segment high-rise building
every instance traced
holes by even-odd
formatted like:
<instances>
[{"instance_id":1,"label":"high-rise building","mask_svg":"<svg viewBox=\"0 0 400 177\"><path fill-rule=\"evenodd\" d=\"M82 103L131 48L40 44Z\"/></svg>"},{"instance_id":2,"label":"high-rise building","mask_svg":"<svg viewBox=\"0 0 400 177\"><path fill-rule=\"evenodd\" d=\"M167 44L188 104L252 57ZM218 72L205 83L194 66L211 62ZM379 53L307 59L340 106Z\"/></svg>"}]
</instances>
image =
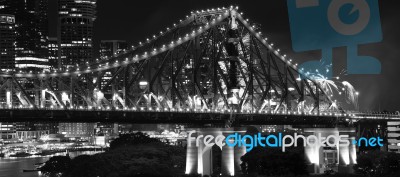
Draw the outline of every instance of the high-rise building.
<instances>
[{"instance_id":1,"label":"high-rise building","mask_svg":"<svg viewBox=\"0 0 400 177\"><path fill-rule=\"evenodd\" d=\"M123 40L102 40L100 44L100 58L103 59L107 59L107 58L115 56L129 49L127 48L129 47L127 42Z\"/></svg>"},{"instance_id":2,"label":"high-rise building","mask_svg":"<svg viewBox=\"0 0 400 177\"><path fill-rule=\"evenodd\" d=\"M116 56L121 53L127 50L129 45L128 44L126 41L122 40L102 40L100 44L100 52L99 50L100 55L100 59L105 60L106 60L109 58ZM111 78L113 76L112 75L111 71L107 71L104 76L104 80L101 81L101 85L102 89L107 83L107 80ZM107 92L111 90L111 86L108 86L110 87L103 89L106 90L106 97L111 97L108 95L112 94Z\"/></svg>"},{"instance_id":3,"label":"high-rise building","mask_svg":"<svg viewBox=\"0 0 400 177\"><path fill-rule=\"evenodd\" d=\"M49 37L48 44L48 49L49 55L48 53L49 64L51 69L55 69L58 68L58 54L59 48L58 43L58 39L54 37Z\"/></svg>"},{"instance_id":4,"label":"high-rise building","mask_svg":"<svg viewBox=\"0 0 400 177\"><path fill-rule=\"evenodd\" d=\"M15 66L15 39L16 35L15 26L15 19L14 15L0 14L0 70L3 71L10 71L14 70Z\"/></svg>"},{"instance_id":5,"label":"high-rise building","mask_svg":"<svg viewBox=\"0 0 400 177\"><path fill-rule=\"evenodd\" d=\"M0 0L0 13L11 14L15 16L15 30L16 28L15 51L16 55L15 62L16 68L26 71L41 71L49 69L47 56L48 56L47 48L48 30L48 25L47 6L48 0L11 0Z\"/></svg>"},{"instance_id":6,"label":"high-rise building","mask_svg":"<svg viewBox=\"0 0 400 177\"><path fill-rule=\"evenodd\" d=\"M96 0L59 0L59 21L58 36L60 48L59 60L58 64L60 68L65 67L74 66L82 64L86 62L91 62L93 53L93 25L96 18Z\"/></svg>"}]
</instances>

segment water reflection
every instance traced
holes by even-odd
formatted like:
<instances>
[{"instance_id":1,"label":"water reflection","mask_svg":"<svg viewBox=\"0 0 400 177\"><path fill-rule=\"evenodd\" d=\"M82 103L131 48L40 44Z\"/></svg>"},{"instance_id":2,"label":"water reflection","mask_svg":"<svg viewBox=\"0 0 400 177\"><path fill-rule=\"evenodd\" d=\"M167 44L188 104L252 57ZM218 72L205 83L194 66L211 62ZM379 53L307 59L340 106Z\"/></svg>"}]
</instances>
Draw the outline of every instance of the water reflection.
<instances>
[{"instance_id":1,"label":"water reflection","mask_svg":"<svg viewBox=\"0 0 400 177\"><path fill-rule=\"evenodd\" d=\"M20 158L1 158L0 161L0 177L10 177L14 176L23 177L45 177L39 172L23 172L24 169L33 169L35 168L34 164L46 162L51 156L45 156L47 157L42 157ZM83 152L69 152L70 157L73 158L80 155L90 155L95 154L101 152L99 151L85 151ZM65 155L65 153L57 153L56 156L59 155Z\"/></svg>"}]
</instances>

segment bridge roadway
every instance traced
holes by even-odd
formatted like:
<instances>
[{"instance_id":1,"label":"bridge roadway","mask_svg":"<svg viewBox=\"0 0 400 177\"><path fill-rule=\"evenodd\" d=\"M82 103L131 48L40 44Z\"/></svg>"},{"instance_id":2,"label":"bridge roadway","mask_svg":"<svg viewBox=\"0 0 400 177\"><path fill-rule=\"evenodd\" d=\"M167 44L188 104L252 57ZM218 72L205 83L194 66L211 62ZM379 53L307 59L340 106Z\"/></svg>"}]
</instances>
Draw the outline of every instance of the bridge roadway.
<instances>
[{"instance_id":1,"label":"bridge roadway","mask_svg":"<svg viewBox=\"0 0 400 177\"><path fill-rule=\"evenodd\" d=\"M194 124L203 125L207 124L218 125L223 125L230 122L233 125L267 124L280 125L308 125L319 124L323 125L338 124L343 124L360 120L396 120L400 121L400 116L388 114L368 114L320 113L282 112L271 113L267 111L259 112L240 112L228 110L201 110L185 109L175 110L143 109L139 110L133 109L121 109L117 110L107 109L39 109L30 109L26 108L14 109L0 109L0 122L23 122L25 121L36 122L110 122L145 124L169 124L173 123L182 124Z\"/></svg>"}]
</instances>

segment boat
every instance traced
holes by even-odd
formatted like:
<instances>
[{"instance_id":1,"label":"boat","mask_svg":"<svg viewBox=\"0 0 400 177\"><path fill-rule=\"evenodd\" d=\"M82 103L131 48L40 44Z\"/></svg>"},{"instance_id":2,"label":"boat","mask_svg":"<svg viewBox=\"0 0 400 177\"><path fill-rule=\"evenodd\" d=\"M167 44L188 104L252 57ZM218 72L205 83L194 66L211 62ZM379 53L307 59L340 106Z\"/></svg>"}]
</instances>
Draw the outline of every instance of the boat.
<instances>
[{"instance_id":1,"label":"boat","mask_svg":"<svg viewBox=\"0 0 400 177\"><path fill-rule=\"evenodd\" d=\"M45 162L41 163L37 163L33 165L36 167L34 168L39 169L45 165Z\"/></svg>"},{"instance_id":2,"label":"boat","mask_svg":"<svg viewBox=\"0 0 400 177\"><path fill-rule=\"evenodd\" d=\"M15 154L11 155L9 156L11 157L27 157L31 156L31 154L24 152L19 152L17 153L14 155Z\"/></svg>"},{"instance_id":3,"label":"boat","mask_svg":"<svg viewBox=\"0 0 400 177\"><path fill-rule=\"evenodd\" d=\"M35 172L40 170L34 169L30 170L24 169L23 168L23 172Z\"/></svg>"}]
</instances>

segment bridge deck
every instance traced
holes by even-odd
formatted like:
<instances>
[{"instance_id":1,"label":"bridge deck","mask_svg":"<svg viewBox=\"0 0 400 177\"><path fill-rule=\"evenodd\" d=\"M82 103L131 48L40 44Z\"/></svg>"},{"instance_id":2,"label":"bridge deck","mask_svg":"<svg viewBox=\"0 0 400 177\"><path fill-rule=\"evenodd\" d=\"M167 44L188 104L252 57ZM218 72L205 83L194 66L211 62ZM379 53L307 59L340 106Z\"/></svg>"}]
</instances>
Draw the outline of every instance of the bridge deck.
<instances>
[{"instance_id":1,"label":"bridge deck","mask_svg":"<svg viewBox=\"0 0 400 177\"><path fill-rule=\"evenodd\" d=\"M226 111L141 111L119 110L81 110L77 109L71 110L43 109L0 109L0 122L17 122L30 121L45 122L49 121L64 122L112 122L146 124L183 123L181 124L206 124L223 125L229 121L237 125L262 124L289 124L294 125L303 124L333 124L349 120L349 115L339 114L326 115L306 114L294 114L282 113L278 114L264 113L230 113Z\"/></svg>"}]
</instances>

